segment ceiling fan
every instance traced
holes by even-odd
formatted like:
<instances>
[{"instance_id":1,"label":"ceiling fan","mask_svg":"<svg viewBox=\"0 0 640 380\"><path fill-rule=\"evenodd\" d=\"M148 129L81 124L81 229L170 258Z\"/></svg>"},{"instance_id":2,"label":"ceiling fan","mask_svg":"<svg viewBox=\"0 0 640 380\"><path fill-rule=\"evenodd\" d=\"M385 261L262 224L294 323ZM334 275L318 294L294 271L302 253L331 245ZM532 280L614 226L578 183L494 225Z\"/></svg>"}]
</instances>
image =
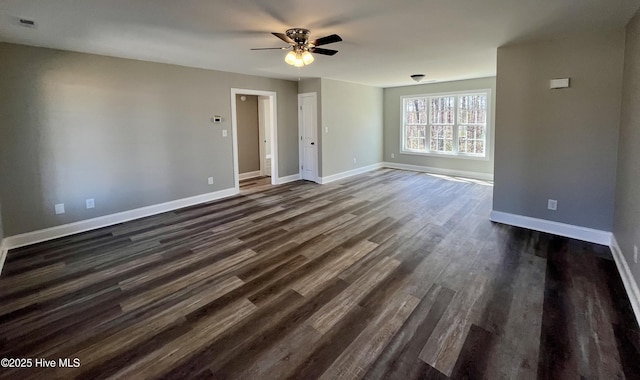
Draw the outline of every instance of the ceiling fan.
<instances>
[{"instance_id":1,"label":"ceiling fan","mask_svg":"<svg viewBox=\"0 0 640 380\"><path fill-rule=\"evenodd\" d=\"M286 47L270 48L254 48L250 50L292 50L285 56L285 62L296 67L300 67L311 64L314 60L313 53L332 56L338 52L337 50L318 48L317 46L325 45L342 41L342 38L336 34L334 34L311 41L309 42L310 30L302 28L292 28L287 30L284 34L273 32L272 34L290 45Z\"/></svg>"}]
</instances>

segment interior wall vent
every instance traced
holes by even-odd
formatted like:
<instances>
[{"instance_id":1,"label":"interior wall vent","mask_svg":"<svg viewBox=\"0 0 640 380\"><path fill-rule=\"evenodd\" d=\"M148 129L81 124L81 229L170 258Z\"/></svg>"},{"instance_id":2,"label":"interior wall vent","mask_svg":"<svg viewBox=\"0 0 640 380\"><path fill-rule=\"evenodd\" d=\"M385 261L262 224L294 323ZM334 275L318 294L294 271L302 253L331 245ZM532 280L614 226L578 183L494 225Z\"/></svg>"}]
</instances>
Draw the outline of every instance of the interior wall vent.
<instances>
[{"instance_id":1,"label":"interior wall vent","mask_svg":"<svg viewBox=\"0 0 640 380\"><path fill-rule=\"evenodd\" d=\"M23 18L18 18L20 19L18 21L20 25L26 27L34 28L36 27L36 23L35 20L31 19Z\"/></svg>"}]
</instances>

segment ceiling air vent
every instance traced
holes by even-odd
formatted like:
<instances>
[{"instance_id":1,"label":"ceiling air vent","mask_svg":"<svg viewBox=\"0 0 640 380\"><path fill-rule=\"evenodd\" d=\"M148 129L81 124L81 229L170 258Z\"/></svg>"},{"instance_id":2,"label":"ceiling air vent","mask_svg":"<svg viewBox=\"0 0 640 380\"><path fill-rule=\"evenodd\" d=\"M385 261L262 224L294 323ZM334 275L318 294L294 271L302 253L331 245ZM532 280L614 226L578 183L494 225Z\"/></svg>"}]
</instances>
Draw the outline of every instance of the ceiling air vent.
<instances>
[{"instance_id":1,"label":"ceiling air vent","mask_svg":"<svg viewBox=\"0 0 640 380\"><path fill-rule=\"evenodd\" d=\"M36 27L36 23L35 20L31 19L23 18L19 18L18 21L20 25L26 27L34 28Z\"/></svg>"}]
</instances>

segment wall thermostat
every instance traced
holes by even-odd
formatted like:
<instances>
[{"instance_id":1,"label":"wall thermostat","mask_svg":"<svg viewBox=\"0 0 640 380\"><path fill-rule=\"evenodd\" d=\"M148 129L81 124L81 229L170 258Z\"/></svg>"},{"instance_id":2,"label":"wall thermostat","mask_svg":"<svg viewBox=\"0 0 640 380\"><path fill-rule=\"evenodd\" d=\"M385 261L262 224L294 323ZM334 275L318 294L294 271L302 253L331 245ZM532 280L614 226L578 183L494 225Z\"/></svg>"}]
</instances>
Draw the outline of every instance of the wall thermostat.
<instances>
[{"instance_id":1,"label":"wall thermostat","mask_svg":"<svg viewBox=\"0 0 640 380\"><path fill-rule=\"evenodd\" d=\"M570 78L557 78L559 79L554 79L550 80L550 89L554 89L569 88L570 86Z\"/></svg>"},{"instance_id":2,"label":"wall thermostat","mask_svg":"<svg viewBox=\"0 0 640 380\"><path fill-rule=\"evenodd\" d=\"M213 115L212 122L215 123L221 123L222 121L222 117L217 115L215 115L214 117Z\"/></svg>"}]
</instances>

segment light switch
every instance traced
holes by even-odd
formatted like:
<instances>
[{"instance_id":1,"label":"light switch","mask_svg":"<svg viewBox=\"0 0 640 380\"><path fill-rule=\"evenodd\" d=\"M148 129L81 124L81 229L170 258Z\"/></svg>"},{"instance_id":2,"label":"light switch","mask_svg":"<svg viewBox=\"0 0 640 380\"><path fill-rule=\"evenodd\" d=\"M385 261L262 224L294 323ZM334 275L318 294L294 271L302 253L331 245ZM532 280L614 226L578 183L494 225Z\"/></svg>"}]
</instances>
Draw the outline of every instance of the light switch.
<instances>
[{"instance_id":1,"label":"light switch","mask_svg":"<svg viewBox=\"0 0 640 380\"><path fill-rule=\"evenodd\" d=\"M55 213L58 214L63 214L65 213L65 209L64 204L55 204Z\"/></svg>"},{"instance_id":2,"label":"light switch","mask_svg":"<svg viewBox=\"0 0 640 380\"><path fill-rule=\"evenodd\" d=\"M222 135L223 137L227 137L228 134L226 129L223 129L222 131Z\"/></svg>"}]
</instances>

